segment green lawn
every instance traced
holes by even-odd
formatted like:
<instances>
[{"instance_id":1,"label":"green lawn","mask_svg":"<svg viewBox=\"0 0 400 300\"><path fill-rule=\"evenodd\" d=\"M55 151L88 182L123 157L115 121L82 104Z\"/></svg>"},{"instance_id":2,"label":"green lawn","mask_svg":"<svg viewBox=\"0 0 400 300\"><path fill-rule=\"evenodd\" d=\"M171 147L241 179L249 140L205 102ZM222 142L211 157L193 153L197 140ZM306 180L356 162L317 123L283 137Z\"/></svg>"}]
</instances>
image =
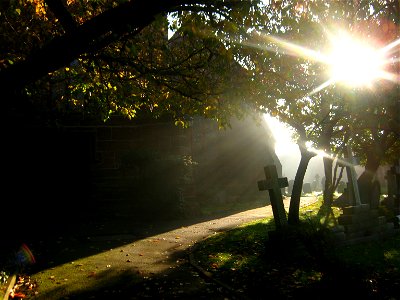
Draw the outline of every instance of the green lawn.
<instances>
[{"instance_id":1,"label":"green lawn","mask_svg":"<svg viewBox=\"0 0 400 300\"><path fill-rule=\"evenodd\" d=\"M272 218L246 224L239 228L212 236L197 246L193 253L195 261L214 278L226 284L235 290L253 299L262 299L262 294L271 299L281 299L306 297L312 299L400 299L400 234L381 240L349 246L337 246L330 231L320 224L327 221L317 215L321 202L311 206L303 208L301 215L302 225L292 233L288 233L286 238L275 241L271 241L268 237L268 232L274 230L274 223ZM328 227L333 225L335 219L331 217L327 223ZM336 217L340 214L340 209L334 208L333 213Z\"/></svg>"},{"instance_id":2,"label":"green lawn","mask_svg":"<svg viewBox=\"0 0 400 300\"><path fill-rule=\"evenodd\" d=\"M328 219L319 215L321 201L301 209L301 225L296 230L288 232L286 238L271 240L268 234L275 229L272 218L245 224L233 230L216 234L197 244L192 253L195 261L213 277L229 286L237 293L245 295L251 299L357 299L400 299L400 233L388 239L349 246L336 246L330 231L323 224L332 227L342 210L334 208ZM125 290L127 286L144 281L135 271L126 272L126 254L119 247L129 247L125 245L115 245L92 241L77 241L66 249L59 240L57 244L65 255L78 251L79 255L69 258L57 257L66 263L51 266L45 271L35 274L32 279L38 282L38 287L26 293L30 296L38 290L40 299L60 299L70 296L71 292L81 295L92 295L104 296L106 292L112 292L116 290ZM114 262L110 264L110 259L115 256L121 266ZM109 265L115 266L120 272L115 274ZM137 291L127 289L126 294ZM96 253L90 252L93 246ZM80 252L82 248L89 252ZM108 251L111 247L116 251Z\"/></svg>"}]
</instances>

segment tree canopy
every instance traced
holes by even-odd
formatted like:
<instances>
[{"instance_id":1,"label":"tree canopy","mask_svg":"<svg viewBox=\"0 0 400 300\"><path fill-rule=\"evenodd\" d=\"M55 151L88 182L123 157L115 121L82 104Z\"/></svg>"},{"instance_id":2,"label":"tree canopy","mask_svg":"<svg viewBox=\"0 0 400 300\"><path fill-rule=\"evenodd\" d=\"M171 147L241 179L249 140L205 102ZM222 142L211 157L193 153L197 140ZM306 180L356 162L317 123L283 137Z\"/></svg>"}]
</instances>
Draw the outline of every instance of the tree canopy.
<instances>
[{"instance_id":1,"label":"tree canopy","mask_svg":"<svg viewBox=\"0 0 400 300\"><path fill-rule=\"evenodd\" d=\"M168 113L176 122L184 125L188 116L201 115L218 120L221 126L227 125L232 115L240 116L249 111L268 112L296 129L304 160L299 175L298 192L301 192L301 185L308 162L315 154L307 149L306 143L312 143L315 148L340 156L346 144L350 144L372 175L381 162L398 159L399 144L399 20L399 4L397 0L326 1L250 0L156 0L152 1L104 0L7 0L1 2L0 19L0 86L8 117L44 115L44 120L71 112L80 112L105 119L114 113L132 118L143 112L159 118ZM385 63L387 78L381 78L366 88L349 88L332 79L327 72L331 63L326 59L333 37L342 30L360 39L371 41L389 57ZM176 32L171 38L168 34L169 30ZM368 175L367 186L372 177Z\"/></svg>"},{"instance_id":2,"label":"tree canopy","mask_svg":"<svg viewBox=\"0 0 400 300\"><path fill-rule=\"evenodd\" d=\"M201 114L218 119L223 123L226 115L243 113L244 107L234 102L246 90L248 77L245 70L233 59L234 53L230 40L238 40L244 23L251 24L258 14L256 1L89 1L35 0L31 1L4 1L1 13L2 51L0 74L1 88L11 107L15 107L19 95L29 99L35 98L35 103L44 101L48 110L80 109L86 112L106 118L111 113L116 112L132 118L139 109L150 111L155 116L166 111L173 115L177 121L183 122L186 115ZM168 28L177 31L175 36L168 40ZM168 21L168 17L173 17L174 22Z\"/></svg>"}]
</instances>

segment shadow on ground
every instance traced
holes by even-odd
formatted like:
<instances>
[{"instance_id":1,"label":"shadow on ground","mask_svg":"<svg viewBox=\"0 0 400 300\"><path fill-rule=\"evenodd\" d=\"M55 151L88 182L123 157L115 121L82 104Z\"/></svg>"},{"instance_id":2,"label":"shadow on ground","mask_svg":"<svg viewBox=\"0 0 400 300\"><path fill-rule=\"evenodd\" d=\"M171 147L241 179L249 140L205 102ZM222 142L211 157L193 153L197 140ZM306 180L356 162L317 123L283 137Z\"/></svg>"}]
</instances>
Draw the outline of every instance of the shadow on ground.
<instances>
[{"instance_id":1,"label":"shadow on ground","mask_svg":"<svg viewBox=\"0 0 400 300\"><path fill-rule=\"evenodd\" d=\"M232 294L227 290L213 282L204 280L188 262L186 251L179 251L170 257L171 262L176 261L181 262L173 268L158 274L149 274L152 276L143 276L140 271L134 268L130 268L125 270L114 270L112 269L96 273L95 275L87 278L88 281L97 282L92 284L90 289L81 289L77 288L72 294L71 292L75 287L68 286L68 282L55 283L53 288L47 289L47 293L42 293L39 287L39 294L32 299L41 300L54 300L68 297L68 299L144 299L144 298L157 299L238 299L238 297Z\"/></svg>"},{"instance_id":2,"label":"shadow on ground","mask_svg":"<svg viewBox=\"0 0 400 300\"><path fill-rule=\"evenodd\" d=\"M45 214L37 214L38 218L33 218L28 222L23 222L29 218L12 221L3 235L4 242L0 251L0 266L17 267L15 257L22 244L26 244L35 256L36 262L29 272L39 272L45 269L99 253L158 234L210 220L221 218L246 210L264 206L257 203L250 203L239 208L231 208L224 211L220 211L201 216L185 217L177 215L175 219L167 219L147 213L137 212L127 215L125 211L123 216L110 215L105 211L97 211L96 214L80 213L66 215L64 211L57 215L54 211L51 215ZM25 216L29 213L25 212Z\"/></svg>"}]
</instances>

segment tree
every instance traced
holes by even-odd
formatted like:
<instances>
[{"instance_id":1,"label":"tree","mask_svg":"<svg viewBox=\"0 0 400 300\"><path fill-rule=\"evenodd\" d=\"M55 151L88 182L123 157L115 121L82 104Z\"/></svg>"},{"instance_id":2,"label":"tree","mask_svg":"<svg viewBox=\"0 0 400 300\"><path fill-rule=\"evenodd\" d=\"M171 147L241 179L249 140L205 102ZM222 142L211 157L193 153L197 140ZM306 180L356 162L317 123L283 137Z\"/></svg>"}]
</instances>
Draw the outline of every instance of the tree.
<instances>
[{"instance_id":1,"label":"tree","mask_svg":"<svg viewBox=\"0 0 400 300\"><path fill-rule=\"evenodd\" d=\"M368 24L368 29L383 23L382 16L391 16L396 10L391 1L363 1L354 6L354 1L324 2L300 1L294 2L282 1L279 13L268 15L269 20L262 33L248 43L258 49L253 58L255 83L259 86L256 89L259 103L266 111L293 127L297 132L300 151L302 156L294 185L289 212L289 223L296 224L299 218L298 212L302 182L309 161L314 154L304 149L305 142L311 142L314 147L339 158L344 151L345 144L356 142L351 136L355 126L351 126L355 121L358 126L370 118L365 113L353 113L353 98L344 97L339 91L341 87L337 84L328 84L326 60L320 58L320 53L326 52L332 33L328 26L337 26L354 32ZM324 156L325 176L324 202L328 208L332 204L333 194L343 171L337 177L337 164L333 175L333 157ZM366 140L357 139L361 147L368 148ZM369 105L367 110L376 112L377 107ZM385 43L396 40L396 36L390 36ZM397 105L395 99L391 98L390 105ZM397 28L391 22L387 28ZM385 114L390 110L381 106ZM375 130L380 130L383 138L382 126ZM392 142L389 148L393 149L394 144ZM391 124L396 124L391 117Z\"/></svg>"},{"instance_id":2,"label":"tree","mask_svg":"<svg viewBox=\"0 0 400 300\"><path fill-rule=\"evenodd\" d=\"M362 202L370 204L375 175L378 168L382 163L391 164L397 161L400 148L398 141L400 130L400 123L399 114L400 108L398 99L399 91L398 78L392 81L377 79L371 89L359 89L355 88L347 92L343 92L344 97L352 104L349 110L349 116L352 121L347 128L350 138L349 142L355 153L360 159L360 163L365 166L365 170L357 180ZM400 20L400 9L397 1L378 1L371 4L372 12L368 13L365 9L357 9L358 17L352 28L358 35L369 39L373 38L378 45L387 49L389 58L385 66L386 74L399 74L400 65L398 59L399 53L393 45L393 41L398 41L400 36L398 28ZM339 89L344 90L339 85Z\"/></svg>"},{"instance_id":3,"label":"tree","mask_svg":"<svg viewBox=\"0 0 400 300\"><path fill-rule=\"evenodd\" d=\"M306 149L306 141L328 153L338 153L348 133L351 114L348 103L330 88L321 88L326 79L326 66L315 56L318 51L323 52L329 39L329 24L354 30L366 20L379 25L382 16L388 17L399 13L394 1L357 1L357 6L351 1L271 1L264 5L259 1L162 0L150 1L73 1L49 0L13 1L2 1L1 28L0 86L13 117L25 107L35 107L32 103L43 102L47 119L49 111L79 110L106 118L111 113L116 112L134 118L141 109L158 116L169 112L177 122L184 122L187 115L199 114L218 119L222 125L227 125L229 116L256 109L269 112L297 129L303 159L300 165L289 214L290 223L297 223L301 188L308 162L315 154ZM169 26L180 30L174 39L167 40L167 15L177 18ZM326 159L326 191L333 189L331 160ZM361 143L369 133L361 130L356 136ZM315 52L288 44L287 41L318 50ZM260 32L269 34L266 40Z\"/></svg>"},{"instance_id":4,"label":"tree","mask_svg":"<svg viewBox=\"0 0 400 300\"><path fill-rule=\"evenodd\" d=\"M105 117L111 112L118 112L132 118L139 109L148 109L155 115L168 111L181 123L187 114L204 114L226 123L225 115L242 113L243 106L222 99L238 97L245 89L246 75L233 59L233 47L229 47L228 37L234 39L241 34L240 23L257 17L256 1L151 1L105 1L101 4L94 2L84 6L81 1L67 1L66 5L58 0L36 0L31 2L9 1L2 14L5 44L3 66L0 70L1 87L4 95L14 101L8 101L14 107L18 94L30 99L37 92L50 94L52 99L51 107L72 106ZM174 13L180 26L179 35L171 41L167 39L167 16ZM20 33L28 40L25 48L19 50L17 44ZM28 33L25 29L27 25L34 30ZM52 91L61 90L58 95ZM35 101L43 97L37 96Z\"/></svg>"},{"instance_id":5,"label":"tree","mask_svg":"<svg viewBox=\"0 0 400 300\"><path fill-rule=\"evenodd\" d=\"M333 110L334 105L340 106L341 99L333 96L325 90L317 92L312 91L326 80L324 73L324 66L311 60L305 53L295 53L300 49L294 45L300 45L309 49L319 49L321 45L320 40L326 38L327 33L322 28L320 23L312 20L312 14L305 16L299 12L299 7L294 3L287 3L286 16L277 16L265 28L261 28L265 33L255 34L255 38L250 43L258 49L267 49L268 52L258 50L252 58L255 65L254 80L258 86L254 88L257 92L254 97L260 106L267 112L275 116L295 129L301 156L294 183L289 210L289 224L295 224L299 223L299 210L304 176L309 162L317 153L308 150L307 142L314 142L314 147L321 148L330 153L330 142L333 134L333 130L337 117ZM266 34L273 34L272 38Z\"/></svg>"}]
</instances>

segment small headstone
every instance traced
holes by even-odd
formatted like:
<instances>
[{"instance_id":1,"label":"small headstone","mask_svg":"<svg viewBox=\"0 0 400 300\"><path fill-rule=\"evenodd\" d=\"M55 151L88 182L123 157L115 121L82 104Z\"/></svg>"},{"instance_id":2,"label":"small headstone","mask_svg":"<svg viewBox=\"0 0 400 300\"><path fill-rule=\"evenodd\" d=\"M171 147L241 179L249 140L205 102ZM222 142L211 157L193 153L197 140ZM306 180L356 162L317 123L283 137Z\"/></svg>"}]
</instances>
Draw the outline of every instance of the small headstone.
<instances>
[{"instance_id":1,"label":"small headstone","mask_svg":"<svg viewBox=\"0 0 400 300\"><path fill-rule=\"evenodd\" d=\"M294 182L294 180L290 180L288 183L288 194L291 195L292 193Z\"/></svg>"},{"instance_id":2,"label":"small headstone","mask_svg":"<svg viewBox=\"0 0 400 300\"><path fill-rule=\"evenodd\" d=\"M400 162L399 165L394 165L391 169L387 171L385 178L387 182L387 185L388 195L384 202L387 208L393 211L395 215L399 214L400 212Z\"/></svg>"},{"instance_id":3,"label":"small headstone","mask_svg":"<svg viewBox=\"0 0 400 300\"><path fill-rule=\"evenodd\" d=\"M320 180L320 175L318 174L315 175L315 180L313 181L317 182L314 184L316 184L314 192L315 191L321 191ZM324 188L323 186L322 189Z\"/></svg>"},{"instance_id":4,"label":"small headstone","mask_svg":"<svg viewBox=\"0 0 400 300\"><path fill-rule=\"evenodd\" d=\"M321 179L321 185L323 191L325 188L325 183L326 179L324 175Z\"/></svg>"},{"instance_id":5,"label":"small headstone","mask_svg":"<svg viewBox=\"0 0 400 300\"><path fill-rule=\"evenodd\" d=\"M372 192L370 198L370 208L373 209L377 209L379 205L380 202L381 190L380 186L379 181L374 181L372 185Z\"/></svg>"},{"instance_id":6,"label":"small headstone","mask_svg":"<svg viewBox=\"0 0 400 300\"><path fill-rule=\"evenodd\" d=\"M311 184L309 183L304 183L303 186L303 192L304 194L308 194L312 193Z\"/></svg>"},{"instance_id":7,"label":"small headstone","mask_svg":"<svg viewBox=\"0 0 400 300\"><path fill-rule=\"evenodd\" d=\"M312 184L311 182L311 187L312 191L317 191L318 189L318 182L315 180L313 180Z\"/></svg>"},{"instance_id":8,"label":"small headstone","mask_svg":"<svg viewBox=\"0 0 400 300\"><path fill-rule=\"evenodd\" d=\"M337 192L343 194L345 190L346 186L346 183L344 181L340 181L337 187Z\"/></svg>"},{"instance_id":9,"label":"small headstone","mask_svg":"<svg viewBox=\"0 0 400 300\"><path fill-rule=\"evenodd\" d=\"M347 200L347 204L350 205L354 205L354 196L353 191L352 184L351 182L347 182L346 185L345 192L344 192L346 196Z\"/></svg>"},{"instance_id":10,"label":"small headstone","mask_svg":"<svg viewBox=\"0 0 400 300\"><path fill-rule=\"evenodd\" d=\"M348 185L348 189L352 196L355 205L361 205L360 195L358 187L357 179L357 175L355 169L356 162L356 158L353 156L351 146L347 144L347 155L346 159L348 163L347 168L346 166L347 175L350 184Z\"/></svg>"},{"instance_id":11,"label":"small headstone","mask_svg":"<svg viewBox=\"0 0 400 300\"><path fill-rule=\"evenodd\" d=\"M275 225L278 230L281 229L287 225L286 213L283 202L283 198L281 192L281 188L288 186L287 178L278 178L277 170L275 165L269 165L264 168L265 180L258 181L258 187L260 191L268 190L269 194L275 222Z\"/></svg>"}]
</instances>

